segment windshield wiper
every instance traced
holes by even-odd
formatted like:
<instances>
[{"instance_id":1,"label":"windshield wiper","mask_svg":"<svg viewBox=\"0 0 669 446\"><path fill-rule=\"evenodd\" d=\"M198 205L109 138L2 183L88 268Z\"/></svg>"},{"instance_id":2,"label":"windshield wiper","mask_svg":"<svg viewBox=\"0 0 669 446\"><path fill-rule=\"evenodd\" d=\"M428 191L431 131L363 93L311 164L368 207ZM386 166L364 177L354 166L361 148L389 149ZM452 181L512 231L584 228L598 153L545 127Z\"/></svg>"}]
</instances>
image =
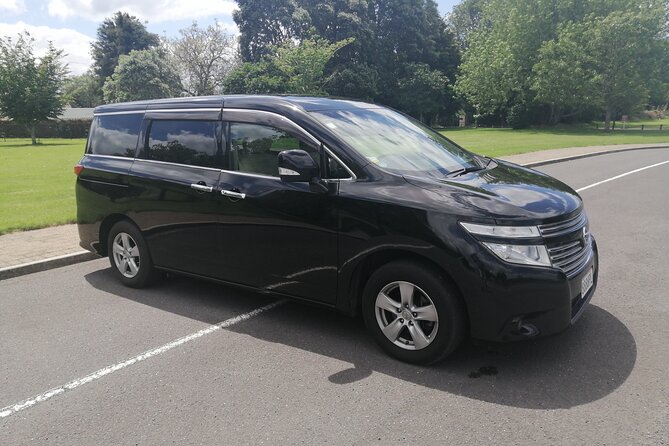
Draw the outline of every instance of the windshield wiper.
<instances>
[{"instance_id":1,"label":"windshield wiper","mask_svg":"<svg viewBox=\"0 0 669 446\"><path fill-rule=\"evenodd\" d=\"M468 167L452 171L447 174L447 177L455 177L463 175L467 173L483 170L486 168L482 166L470 166Z\"/></svg>"}]
</instances>

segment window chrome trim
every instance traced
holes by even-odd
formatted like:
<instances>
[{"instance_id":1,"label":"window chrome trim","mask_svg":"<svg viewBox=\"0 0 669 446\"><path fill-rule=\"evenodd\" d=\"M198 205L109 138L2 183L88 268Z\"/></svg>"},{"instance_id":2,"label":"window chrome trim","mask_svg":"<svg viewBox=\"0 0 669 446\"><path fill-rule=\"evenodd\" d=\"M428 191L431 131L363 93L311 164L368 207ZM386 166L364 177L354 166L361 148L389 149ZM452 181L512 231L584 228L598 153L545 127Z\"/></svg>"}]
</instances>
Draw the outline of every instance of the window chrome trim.
<instances>
[{"instance_id":1,"label":"window chrome trim","mask_svg":"<svg viewBox=\"0 0 669 446\"><path fill-rule=\"evenodd\" d=\"M84 153L84 157L96 157L100 158L117 159L125 159L133 161L136 159L135 156L131 157L122 156L114 155L107 155L88 153Z\"/></svg>"},{"instance_id":2,"label":"window chrome trim","mask_svg":"<svg viewBox=\"0 0 669 446\"><path fill-rule=\"evenodd\" d=\"M327 179L322 179L327 182L344 181L356 181L357 177L349 167L336 155L332 151L313 135L298 124L285 116L277 113L263 110L249 109L223 108L223 121L226 121L225 112L235 112L266 115L270 115L281 119L293 126L319 147L322 146L327 153L329 155L337 162L343 166L350 176L349 178ZM274 179L279 177L270 177ZM261 126L265 124L257 124Z\"/></svg>"},{"instance_id":3,"label":"window chrome trim","mask_svg":"<svg viewBox=\"0 0 669 446\"><path fill-rule=\"evenodd\" d=\"M218 112L220 113L222 109L219 107L217 108L193 108L171 109L147 109L146 112L147 113L153 112L162 113L189 112Z\"/></svg>"},{"instance_id":4,"label":"window chrome trim","mask_svg":"<svg viewBox=\"0 0 669 446\"><path fill-rule=\"evenodd\" d=\"M137 162L143 162L152 163L182 167L210 170L211 171L221 172L222 170L219 168L214 168L202 166L180 163L168 162L156 160L152 160L139 158L133 158Z\"/></svg>"},{"instance_id":5,"label":"window chrome trim","mask_svg":"<svg viewBox=\"0 0 669 446\"><path fill-rule=\"evenodd\" d=\"M254 173L248 172L237 171L229 170L222 169L221 172L224 173L239 175L247 176L251 177L267 179L277 180L281 181L281 178L277 176L272 176Z\"/></svg>"},{"instance_id":6,"label":"window chrome trim","mask_svg":"<svg viewBox=\"0 0 669 446\"><path fill-rule=\"evenodd\" d=\"M100 116L118 115L135 114L143 114L147 111L145 110L131 110L133 111L128 111L108 112L94 113L93 116L94 118Z\"/></svg>"}]
</instances>

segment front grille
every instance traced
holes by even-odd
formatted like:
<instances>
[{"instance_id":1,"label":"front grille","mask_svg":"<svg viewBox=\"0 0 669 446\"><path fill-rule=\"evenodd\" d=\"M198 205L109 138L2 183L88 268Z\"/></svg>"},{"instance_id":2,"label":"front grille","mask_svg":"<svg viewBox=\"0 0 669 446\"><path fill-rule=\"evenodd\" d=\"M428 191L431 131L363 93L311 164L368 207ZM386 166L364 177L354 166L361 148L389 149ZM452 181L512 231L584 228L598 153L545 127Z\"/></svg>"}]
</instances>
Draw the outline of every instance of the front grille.
<instances>
[{"instance_id":1,"label":"front grille","mask_svg":"<svg viewBox=\"0 0 669 446\"><path fill-rule=\"evenodd\" d=\"M569 278L580 272L590 259L592 252L592 243L588 228L588 222L585 213L581 213L577 216L557 223L548 224L539 226L540 231L546 239L548 250L553 266L561 269Z\"/></svg>"},{"instance_id":2,"label":"front grille","mask_svg":"<svg viewBox=\"0 0 669 446\"><path fill-rule=\"evenodd\" d=\"M556 223L540 225L539 227L541 234L545 237L556 237L580 230L583 227L587 225L587 216L582 212L575 217Z\"/></svg>"},{"instance_id":3,"label":"front grille","mask_svg":"<svg viewBox=\"0 0 669 446\"><path fill-rule=\"evenodd\" d=\"M549 255L554 266L561 269L570 277L578 273L589 260L592 252L592 246L590 237L589 235L582 240L558 245L548 249Z\"/></svg>"}]
</instances>

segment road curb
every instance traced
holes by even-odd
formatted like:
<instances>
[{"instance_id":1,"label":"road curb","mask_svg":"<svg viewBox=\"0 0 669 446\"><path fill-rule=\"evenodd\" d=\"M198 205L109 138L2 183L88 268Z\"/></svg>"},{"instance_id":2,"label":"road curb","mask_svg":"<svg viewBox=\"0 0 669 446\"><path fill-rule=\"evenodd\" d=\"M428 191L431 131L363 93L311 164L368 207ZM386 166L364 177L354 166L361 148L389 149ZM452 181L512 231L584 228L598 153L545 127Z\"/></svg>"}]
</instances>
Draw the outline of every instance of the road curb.
<instances>
[{"instance_id":1,"label":"road curb","mask_svg":"<svg viewBox=\"0 0 669 446\"><path fill-rule=\"evenodd\" d=\"M561 162L585 158L603 155L637 150L660 149L664 149L669 148L669 145L657 145L659 146L643 147L631 147L600 151L582 154L578 154L544 160L534 162L519 164L525 167L534 167L546 165Z\"/></svg>"},{"instance_id":2,"label":"road curb","mask_svg":"<svg viewBox=\"0 0 669 446\"><path fill-rule=\"evenodd\" d=\"M97 254L87 251L81 251L54 257L4 268L0 268L0 280L3 280L28 274L42 271L100 258Z\"/></svg>"}]
</instances>

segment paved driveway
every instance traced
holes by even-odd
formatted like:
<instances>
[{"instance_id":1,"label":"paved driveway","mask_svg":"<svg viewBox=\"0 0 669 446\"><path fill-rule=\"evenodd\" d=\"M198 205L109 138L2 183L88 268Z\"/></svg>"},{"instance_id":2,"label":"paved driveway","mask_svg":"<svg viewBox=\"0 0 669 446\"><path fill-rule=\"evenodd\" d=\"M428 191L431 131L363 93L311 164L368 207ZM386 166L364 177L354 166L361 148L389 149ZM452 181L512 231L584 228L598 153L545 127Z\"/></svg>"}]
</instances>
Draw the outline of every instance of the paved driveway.
<instances>
[{"instance_id":1,"label":"paved driveway","mask_svg":"<svg viewBox=\"0 0 669 446\"><path fill-rule=\"evenodd\" d=\"M131 290L116 284L104 259L0 281L0 409L0 444L392 444L666 444L669 440L669 396L667 373L669 366L669 273L669 163L585 189L582 194L601 253L600 287L583 317L573 329L551 338L493 348L466 343L450 360L428 369L404 364L385 356L366 335L362 323L319 308L275 300L215 284L175 276L149 290ZM540 167L578 189L639 168L669 160L669 148L611 154Z\"/></svg>"}]
</instances>

